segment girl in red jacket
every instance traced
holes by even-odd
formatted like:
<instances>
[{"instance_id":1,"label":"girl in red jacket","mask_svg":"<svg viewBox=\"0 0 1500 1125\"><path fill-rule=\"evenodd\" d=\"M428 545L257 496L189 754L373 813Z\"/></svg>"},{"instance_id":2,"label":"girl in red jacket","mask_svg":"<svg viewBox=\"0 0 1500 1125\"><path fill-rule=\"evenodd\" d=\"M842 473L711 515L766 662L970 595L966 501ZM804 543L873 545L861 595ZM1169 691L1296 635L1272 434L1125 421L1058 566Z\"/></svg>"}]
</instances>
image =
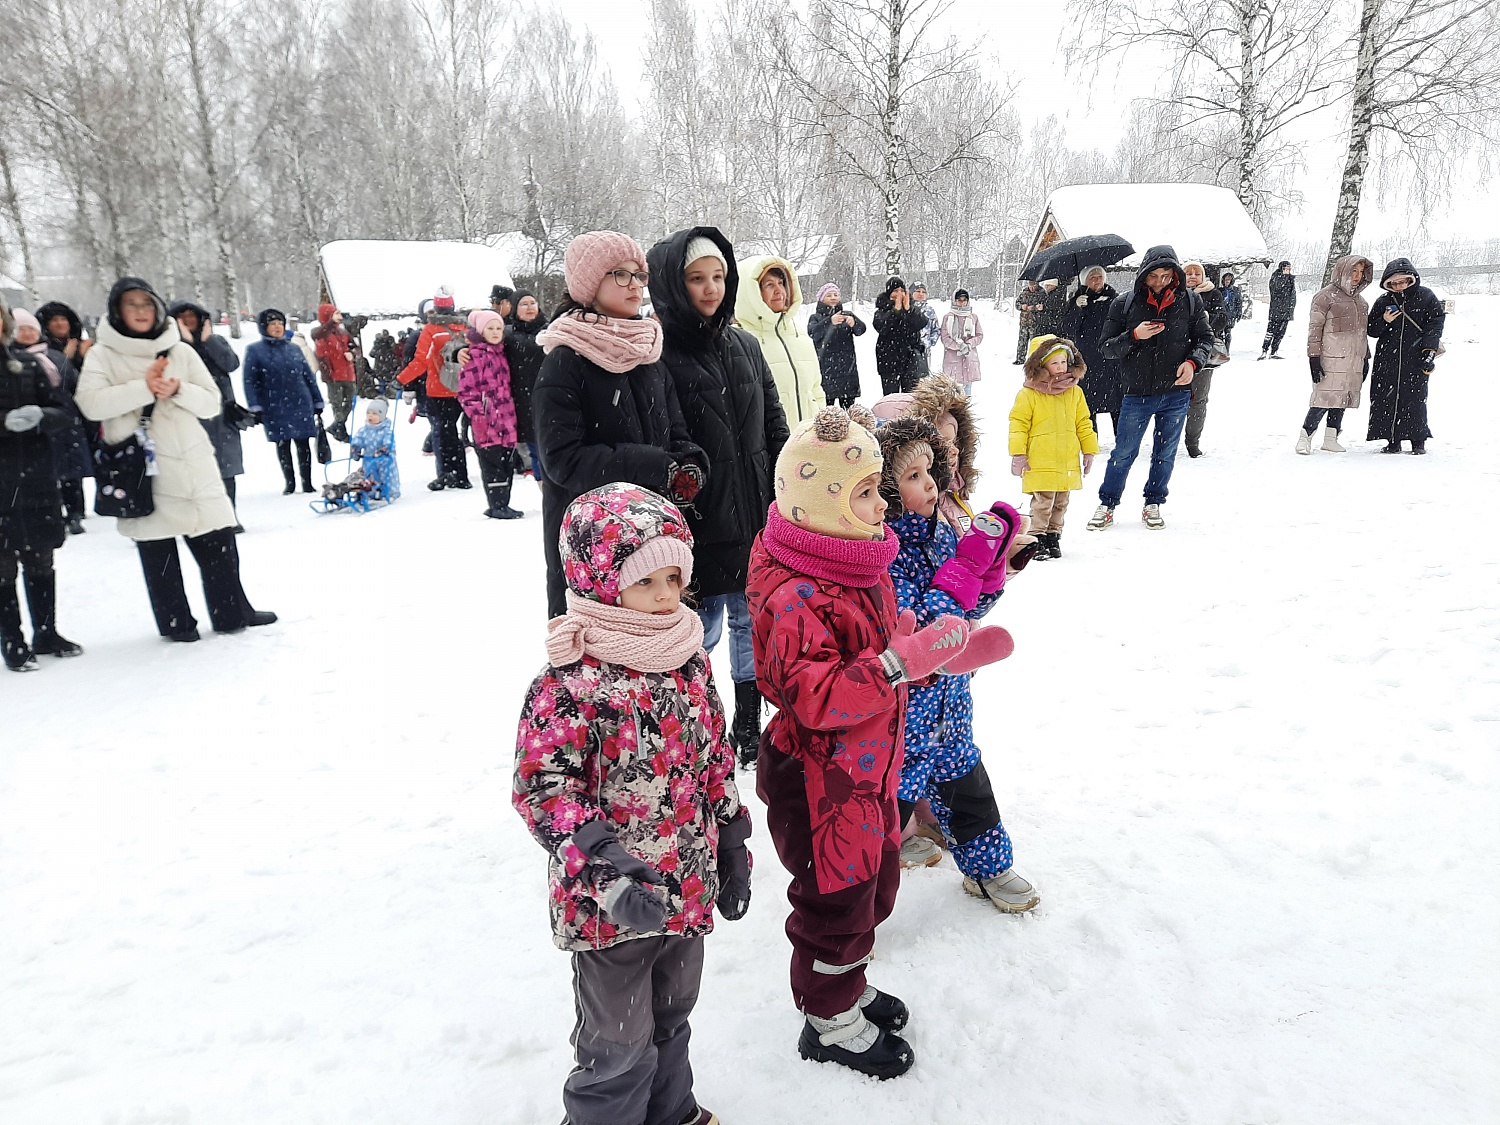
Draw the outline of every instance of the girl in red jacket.
<instances>
[{"instance_id":1,"label":"girl in red jacket","mask_svg":"<svg viewBox=\"0 0 1500 1125\"><path fill-rule=\"evenodd\" d=\"M945 616L918 632L910 612L898 620L889 567L901 545L881 524L886 505L879 492L882 461L870 414L856 406L858 421L838 407L827 407L795 429L776 462L776 501L751 552L748 589L757 679L761 692L778 710L760 741L757 790L767 805L767 828L790 876L788 934L792 944L791 982L794 1000L806 1017L798 1049L803 1058L836 1062L883 1079L906 1073L914 1061L910 1045L897 1033L909 1019L905 1004L865 983L876 926L890 914L899 882L899 826L896 802L908 681L961 667L969 628L959 617Z\"/></svg>"}]
</instances>

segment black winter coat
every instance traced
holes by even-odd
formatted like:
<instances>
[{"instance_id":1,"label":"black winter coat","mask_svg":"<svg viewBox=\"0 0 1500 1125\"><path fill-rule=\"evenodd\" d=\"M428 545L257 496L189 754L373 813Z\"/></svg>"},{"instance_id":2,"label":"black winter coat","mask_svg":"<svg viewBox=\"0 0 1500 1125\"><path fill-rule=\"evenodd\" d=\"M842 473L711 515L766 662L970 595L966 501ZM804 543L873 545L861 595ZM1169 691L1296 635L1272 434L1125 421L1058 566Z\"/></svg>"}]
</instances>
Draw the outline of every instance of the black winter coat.
<instances>
[{"instance_id":1,"label":"black winter coat","mask_svg":"<svg viewBox=\"0 0 1500 1125\"><path fill-rule=\"evenodd\" d=\"M66 538L50 435L65 431L72 420L62 388L54 386L36 358L18 347L0 347L0 551L51 550L61 546ZM3 418L13 410L30 404L43 408L40 425L18 433L4 427Z\"/></svg>"},{"instance_id":2,"label":"black winter coat","mask_svg":"<svg viewBox=\"0 0 1500 1125\"><path fill-rule=\"evenodd\" d=\"M1284 274L1279 272L1272 275L1269 282L1270 295L1269 318L1273 320L1291 320L1294 314L1297 300L1296 280L1295 275L1288 273Z\"/></svg>"},{"instance_id":3,"label":"black winter coat","mask_svg":"<svg viewBox=\"0 0 1500 1125\"><path fill-rule=\"evenodd\" d=\"M1183 270L1172 247L1164 245L1149 248L1139 269L1133 290L1116 298L1110 305L1101 347L1104 356L1122 361L1122 394L1129 396L1152 396L1180 390L1185 392L1190 388L1176 385L1178 367L1189 359L1200 371L1208 362L1213 346L1213 336L1201 297L1187 289ZM1147 275L1161 266L1173 269L1176 278L1162 296L1172 292L1173 298L1162 311L1148 303ZM1166 330L1146 340L1137 340L1132 333L1143 321L1160 319L1166 322Z\"/></svg>"},{"instance_id":4,"label":"black winter coat","mask_svg":"<svg viewBox=\"0 0 1500 1125\"><path fill-rule=\"evenodd\" d=\"M832 324L832 315L846 312L841 303L833 307L819 302L808 320L807 331L817 350L824 393L827 398L857 397L861 391L854 341L854 337L864 334L867 326L857 317L850 313L854 320L853 326Z\"/></svg>"},{"instance_id":5,"label":"black winter coat","mask_svg":"<svg viewBox=\"0 0 1500 1125\"><path fill-rule=\"evenodd\" d=\"M536 441L533 419L533 393L545 356L543 348L536 340L537 334L545 328L547 320L541 313L531 322L512 320L505 329L503 348L509 367L512 396L516 411L518 442L529 443Z\"/></svg>"},{"instance_id":6,"label":"black winter coat","mask_svg":"<svg viewBox=\"0 0 1500 1125\"><path fill-rule=\"evenodd\" d=\"M52 301L44 304L36 310L34 314L42 327L44 338L52 348L65 352L68 340L82 340L82 321L73 309L62 302ZM68 336L54 337L48 330L49 322L57 316L64 316L69 324ZM81 366L81 359L76 366Z\"/></svg>"},{"instance_id":7,"label":"black winter coat","mask_svg":"<svg viewBox=\"0 0 1500 1125\"><path fill-rule=\"evenodd\" d=\"M1041 311L1034 315L1032 335L1055 334L1059 332L1068 305L1066 288L1060 283L1050 292L1046 293Z\"/></svg>"},{"instance_id":8,"label":"black winter coat","mask_svg":"<svg viewBox=\"0 0 1500 1125\"><path fill-rule=\"evenodd\" d=\"M909 391L928 374L925 339L928 323L924 313L917 307L900 311L893 307L889 293L882 293L876 297L873 326L878 335L876 350L877 370L883 386L898 386L901 391Z\"/></svg>"},{"instance_id":9,"label":"black winter coat","mask_svg":"<svg viewBox=\"0 0 1500 1125\"><path fill-rule=\"evenodd\" d=\"M707 457L690 438L670 374L662 361L642 365L621 374L606 371L568 346L559 346L545 356L533 394L533 429L547 480L543 484L543 535L548 567L549 617L566 613L565 588L558 538L566 508L575 498L592 489L621 480L666 494L672 465L691 460L707 471Z\"/></svg>"},{"instance_id":10,"label":"black winter coat","mask_svg":"<svg viewBox=\"0 0 1500 1125\"><path fill-rule=\"evenodd\" d=\"M1196 292L1202 301L1212 331L1221 341L1230 324L1222 293L1216 285Z\"/></svg>"},{"instance_id":11,"label":"black winter coat","mask_svg":"<svg viewBox=\"0 0 1500 1125\"><path fill-rule=\"evenodd\" d=\"M1442 302L1431 290L1420 284L1420 276L1408 258L1398 258L1388 264L1381 280L1382 289L1395 274L1411 274L1418 282L1398 294L1387 290L1371 301L1367 333L1377 341L1373 360L1367 440L1402 441L1424 441L1431 436L1427 418L1428 375L1426 370L1435 360L1433 353L1440 345L1446 317ZM1403 313L1387 324L1383 313L1393 308Z\"/></svg>"},{"instance_id":12,"label":"black winter coat","mask_svg":"<svg viewBox=\"0 0 1500 1125\"><path fill-rule=\"evenodd\" d=\"M227 340L211 332L207 340L183 338L202 360L219 391L223 409L218 417L200 420L212 443L221 478L227 479L244 473L241 431L227 418L225 412L238 413L231 373L240 367L240 359ZM175 320L181 312L191 311L199 317L201 331L203 324L212 324L211 314L203 306L184 301L175 303L167 311Z\"/></svg>"},{"instance_id":13,"label":"black winter coat","mask_svg":"<svg viewBox=\"0 0 1500 1125\"><path fill-rule=\"evenodd\" d=\"M750 550L764 524L774 495L774 463L788 437L788 426L771 372L757 338L731 325L739 280L731 243L714 227L696 227L674 233L651 248L646 258L653 281L653 306L665 334L662 361L670 372L689 435L708 458L708 483L687 515L694 538L694 587L702 598L745 591ZM684 281L686 245L698 236L711 239L727 259L726 294L715 316L706 321L691 303Z\"/></svg>"},{"instance_id":14,"label":"black winter coat","mask_svg":"<svg viewBox=\"0 0 1500 1125\"><path fill-rule=\"evenodd\" d=\"M48 344L47 356L59 374L61 396L70 415L70 425L48 435L53 452L55 472L58 481L80 481L94 474L92 446L89 437L90 428L96 426L84 419L74 400L80 373L62 351Z\"/></svg>"},{"instance_id":15,"label":"black winter coat","mask_svg":"<svg viewBox=\"0 0 1500 1125\"><path fill-rule=\"evenodd\" d=\"M1073 341L1078 347L1087 368L1082 385L1091 413L1116 413L1120 411L1122 394L1120 362L1104 355L1102 349L1102 333L1108 318L1109 310L1118 293L1106 283L1097 294L1081 285L1071 296L1063 317L1060 335Z\"/></svg>"}]
</instances>

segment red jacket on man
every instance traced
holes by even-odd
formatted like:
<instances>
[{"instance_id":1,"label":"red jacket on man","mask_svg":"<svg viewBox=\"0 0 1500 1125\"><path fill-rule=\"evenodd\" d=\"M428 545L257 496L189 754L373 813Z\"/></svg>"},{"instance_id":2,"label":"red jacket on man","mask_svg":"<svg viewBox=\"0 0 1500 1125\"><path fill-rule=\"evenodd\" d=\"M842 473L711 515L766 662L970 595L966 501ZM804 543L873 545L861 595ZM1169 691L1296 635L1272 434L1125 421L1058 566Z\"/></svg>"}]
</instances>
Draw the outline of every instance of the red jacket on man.
<instances>
[{"instance_id":1,"label":"red jacket on man","mask_svg":"<svg viewBox=\"0 0 1500 1125\"><path fill-rule=\"evenodd\" d=\"M463 318L454 313L430 314L429 322L423 326L416 345L412 361L399 373L398 379L403 385L412 383L425 372L426 378L425 390L428 397L445 398L457 398L457 391L449 389L442 384L440 374L443 363L443 349L453 338L466 339L467 325Z\"/></svg>"}]
</instances>

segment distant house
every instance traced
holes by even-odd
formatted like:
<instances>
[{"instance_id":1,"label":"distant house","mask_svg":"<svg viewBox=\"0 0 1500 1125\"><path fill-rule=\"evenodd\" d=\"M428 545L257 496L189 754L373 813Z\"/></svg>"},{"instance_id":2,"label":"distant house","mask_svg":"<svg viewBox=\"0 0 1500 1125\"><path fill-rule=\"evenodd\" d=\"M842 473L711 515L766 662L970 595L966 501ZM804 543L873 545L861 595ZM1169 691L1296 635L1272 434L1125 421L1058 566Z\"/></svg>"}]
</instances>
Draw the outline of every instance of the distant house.
<instances>
[{"instance_id":1,"label":"distant house","mask_svg":"<svg viewBox=\"0 0 1500 1125\"><path fill-rule=\"evenodd\" d=\"M19 305L24 306L27 299L24 285L7 274L0 273L0 294L9 306L14 307Z\"/></svg>"},{"instance_id":2,"label":"distant house","mask_svg":"<svg viewBox=\"0 0 1500 1125\"><path fill-rule=\"evenodd\" d=\"M318 252L322 295L346 313L377 318L414 316L419 302L432 297L440 285L451 289L459 309L488 308L490 291L495 284L512 285L512 278L504 251L482 244L443 241L339 240L323 245Z\"/></svg>"},{"instance_id":3,"label":"distant house","mask_svg":"<svg viewBox=\"0 0 1500 1125\"><path fill-rule=\"evenodd\" d=\"M1088 235L1117 234L1129 241L1137 252L1110 269L1124 271L1137 269L1145 251L1154 245L1171 244L1182 261L1193 260L1209 266L1242 270L1251 264L1270 265L1265 239L1238 198L1226 188L1194 183L1128 183L1067 186L1056 190L1049 196L1026 259L1060 240Z\"/></svg>"}]
</instances>

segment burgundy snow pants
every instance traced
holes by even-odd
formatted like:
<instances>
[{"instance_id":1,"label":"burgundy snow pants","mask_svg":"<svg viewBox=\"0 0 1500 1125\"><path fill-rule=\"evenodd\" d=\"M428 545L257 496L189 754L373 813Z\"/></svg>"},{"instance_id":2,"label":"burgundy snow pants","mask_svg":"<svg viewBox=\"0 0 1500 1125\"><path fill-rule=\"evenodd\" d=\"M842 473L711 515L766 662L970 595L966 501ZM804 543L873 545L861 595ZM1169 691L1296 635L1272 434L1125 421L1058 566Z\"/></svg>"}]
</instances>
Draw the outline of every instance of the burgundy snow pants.
<instances>
[{"instance_id":1,"label":"burgundy snow pants","mask_svg":"<svg viewBox=\"0 0 1500 1125\"><path fill-rule=\"evenodd\" d=\"M785 928L792 945L791 984L795 1004L804 1013L826 1019L853 1008L866 988L865 963L873 948L876 927L891 914L900 882L899 845L887 837L876 878L829 895L819 892L814 868L810 819L801 762L772 748L769 738L762 739L757 768L757 791L767 805L767 826L781 861L792 877L787 893L792 909ZM893 794L887 819L894 826L897 814Z\"/></svg>"}]
</instances>

